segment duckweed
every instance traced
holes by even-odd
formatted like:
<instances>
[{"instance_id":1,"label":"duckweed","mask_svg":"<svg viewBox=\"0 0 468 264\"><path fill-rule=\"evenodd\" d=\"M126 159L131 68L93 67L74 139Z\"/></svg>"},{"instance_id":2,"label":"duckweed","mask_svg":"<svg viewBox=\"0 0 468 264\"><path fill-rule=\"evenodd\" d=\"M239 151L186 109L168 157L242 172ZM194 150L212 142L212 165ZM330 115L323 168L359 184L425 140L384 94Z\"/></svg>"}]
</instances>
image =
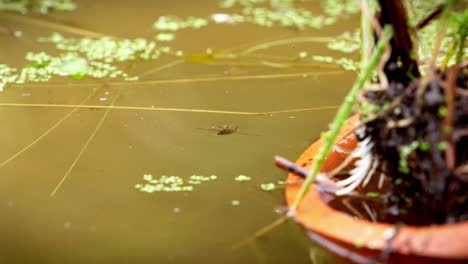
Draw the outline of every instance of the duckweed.
<instances>
[{"instance_id":1,"label":"duckweed","mask_svg":"<svg viewBox=\"0 0 468 264\"><path fill-rule=\"evenodd\" d=\"M190 192L194 190L194 185L199 185L205 182L207 182L218 179L216 175L207 176L193 175L189 177L187 181L181 177L177 176L167 176L163 175L158 178L154 178L152 174L146 174L142 176L145 183L139 183L134 186L139 191L148 193L159 192Z\"/></svg>"},{"instance_id":2,"label":"duckweed","mask_svg":"<svg viewBox=\"0 0 468 264\"><path fill-rule=\"evenodd\" d=\"M324 14L314 14L305 8L299 7L296 4L305 0L287 0L283 1L271 0L224 0L219 2L219 7L225 10L234 8L237 12L240 6L240 13L229 13L222 12L213 14L207 18L194 17L192 16L184 19L176 16L161 16L153 23L153 28L159 31L167 31L174 32L179 30L188 28L195 29L203 28L213 22L216 24L226 23L227 24L246 23L269 28L277 26L302 30L309 29L318 29L336 22L337 18L346 14L356 14L359 10L359 4L355 1L350 0L340 1L323 1Z\"/></svg>"},{"instance_id":3,"label":"duckweed","mask_svg":"<svg viewBox=\"0 0 468 264\"><path fill-rule=\"evenodd\" d=\"M138 183L133 186L139 191L148 193L159 192L190 192L194 190L196 185L202 185L211 181L217 180L219 178L215 175L208 176L198 175L191 175L185 179L181 177L177 176L167 176L163 175L158 178L153 177L153 175L149 174L144 174L143 179L144 183ZM275 183L273 182L261 184L260 189L264 191L271 191L276 189L277 185L283 185L287 183L283 180L279 180ZM237 182L251 181L251 177L244 175L239 175L233 179Z\"/></svg>"},{"instance_id":4,"label":"duckweed","mask_svg":"<svg viewBox=\"0 0 468 264\"><path fill-rule=\"evenodd\" d=\"M330 50L334 50L339 51L345 53L353 53L359 50L360 48L360 32L361 31L357 30L352 33L348 32L349 31L345 32L332 41L329 42L327 46Z\"/></svg>"},{"instance_id":5,"label":"duckweed","mask_svg":"<svg viewBox=\"0 0 468 264\"><path fill-rule=\"evenodd\" d=\"M159 53L156 49L156 43L142 38L130 39L114 39L110 37L94 38L90 38L86 37L82 38L67 38L58 33L53 33L50 37L40 38L39 41L41 42L54 44L57 49L60 50L72 52L78 52L84 55L89 60L99 60L107 63L129 61L129 60L142 59L144 60L155 59L159 57Z\"/></svg>"},{"instance_id":6,"label":"duckweed","mask_svg":"<svg viewBox=\"0 0 468 264\"><path fill-rule=\"evenodd\" d=\"M261 183L260 188L265 191L270 191L275 190L276 186L275 183L264 183L266 184L262 184Z\"/></svg>"},{"instance_id":7,"label":"duckweed","mask_svg":"<svg viewBox=\"0 0 468 264\"><path fill-rule=\"evenodd\" d=\"M308 55L309 54L305 51L301 51L298 56L300 59L305 59Z\"/></svg>"},{"instance_id":8,"label":"duckweed","mask_svg":"<svg viewBox=\"0 0 468 264\"><path fill-rule=\"evenodd\" d=\"M66 37L58 33L37 40L42 43L51 44L62 53L28 52L25 57L26 66L22 68L14 68L7 65L0 65L0 91L9 83L20 84L30 82L47 82L54 76L67 76L79 80L86 77L95 78L121 78L127 81L137 81L139 76L132 76L120 69L117 63L135 60L154 60L165 54L175 55L180 57L184 56L183 50L173 51L171 47L156 45L160 43L173 41L176 37L176 31L184 29L200 29L212 23L218 24L223 23L233 24L240 23L247 23L265 27L285 27L299 29L319 28L335 22L337 16L345 14L351 14L358 11L352 6L355 1L343 1L333 4L331 0L323 1L324 14L313 14L305 8L297 6L302 0L288 0L284 1L270 0L222 0L218 6L224 11L215 13L206 18L190 16L186 18L169 15L159 17L153 24L153 28L159 31L155 36L153 41L144 38L126 39L110 37L93 38L87 37L80 38ZM19 1L0 1L0 10L14 10L26 12L26 5L33 1L43 13L52 9L61 10L72 10L76 8L76 4L70 0L29 1L25 0ZM356 50L359 43L358 32L352 33L346 33L328 44L329 48L349 53ZM312 56L313 60L338 64L346 70L356 70L357 63L347 58L335 59L328 57ZM298 54L300 60L309 57L308 51L303 51ZM232 13L228 12L231 8L236 11Z\"/></svg>"},{"instance_id":9,"label":"duckweed","mask_svg":"<svg viewBox=\"0 0 468 264\"><path fill-rule=\"evenodd\" d=\"M357 71L359 68L359 64L357 61L347 58L341 57L343 58L336 59L332 57L328 56L323 56L315 55L311 57L313 61L329 63L333 63L348 71Z\"/></svg>"},{"instance_id":10,"label":"duckweed","mask_svg":"<svg viewBox=\"0 0 468 264\"><path fill-rule=\"evenodd\" d=\"M0 0L0 10L7 11L13 11L22 13L26 13L29 11L38 12L36 13L46 14L50 11L54 10L61 11L71 11L76 10L77 6L75 2L71 0L14 0L16 1L10 0Z\"/></svg>"},{"instance_id":11,"label":"duckweed","mask_svg":"<svg viewBox=\"0 0 468 264\"><path fill-rule=\"evenodd\" d=\"M160 33L156 35L156 39L157 41L166 42L171 41L175 39L175 34L171 33Z\"/></svg>"},{"instance_id":12,"label":"duckweed","mask_svg":"<svg viewBox=\"0 0 468 264\"><path fill-rule=\"evenodd\" d=\"M158 18L158 20L153 24L153 28L154 28L161 31L177 31L179 30L188 28L197 29L204 27L209 23L206 19L193 17L192 16L187 18L188 19L182 19L178 17L174 16L162 16Z\"/></svg>"},{"instance_id":13,"label":"duckweed","mask_svg":"<svg viewBox=\"0 0 468 264\"><path fill-rule=\"evenodd\" d=\"M54 76L68 76L73 78L79 80L87 76L94 78L122 78L127 81L134 81L138 80L138 76L131 76L114 64L121 62L137 60L153 60L158 58L163 54L171 53L171 48L166 46L157 47L156 42L147 40L142 38L130 39L114 39L110 37L94 38L68 38L58 33L53 33L52 35L37 39L41 43L46 43L53 44L57 50L65 52L54 56L45 52L29 52L25 54L26 65L20 69L14 68L7 65L0 65L0 91L9 83L20 84L30 82L45 82L50 80ZM183 56L180 51L178 56ZM168 34L165 39L168 40Z\"/></svg>"},{"instance_id":14,"label":"duckweed","mask_svg":"<svg viewBox=\"0 0 468 264\"><path fill-rule=\"evenodd\" d=\"M251 179L251 177L243 175L238 175L240 176L235 177L235 181L240 182L246 181L250 181Z\"/></svg>"}]
</instances>

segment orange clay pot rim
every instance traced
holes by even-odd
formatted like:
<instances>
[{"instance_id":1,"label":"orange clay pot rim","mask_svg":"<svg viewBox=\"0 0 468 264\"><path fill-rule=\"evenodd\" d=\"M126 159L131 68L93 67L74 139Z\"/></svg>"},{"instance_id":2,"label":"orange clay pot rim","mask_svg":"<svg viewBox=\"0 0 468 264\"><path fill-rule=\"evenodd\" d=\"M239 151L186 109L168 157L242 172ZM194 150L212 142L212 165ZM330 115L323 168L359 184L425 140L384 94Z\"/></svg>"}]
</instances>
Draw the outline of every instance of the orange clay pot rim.
<instances>
[{"instance_id":1,"label":"orange clay pot rim","mask_svg":"<svg viewBox=\"0 0 468 264\"><path fill-rule=\"evenodd\" d=\"M389 233L393 232L395 226L385 223L376 223L365 220L359 220L330 207L320 198L319 194L315 188L311 188L296 212L295 218L308 230L360 248L365 248L373 250L383 250L386 246ZM455 259L468 259L468 221L458 223L429 226L405 226L399 230L392 242L392 252L407 255L416 255L436 258ZM336 144L349 143L355 139L353 133L355 120L359 117L353 116L346 123L339 136ZM323 144L323 140L318 140L307 149L298 159L297 164L304 164L314 157ZM285 196L287 204L291 206L302 185L287 185ZM288 174L288 180L293 180L297 178L294 174Z\"/></svg>"}]
</instances>

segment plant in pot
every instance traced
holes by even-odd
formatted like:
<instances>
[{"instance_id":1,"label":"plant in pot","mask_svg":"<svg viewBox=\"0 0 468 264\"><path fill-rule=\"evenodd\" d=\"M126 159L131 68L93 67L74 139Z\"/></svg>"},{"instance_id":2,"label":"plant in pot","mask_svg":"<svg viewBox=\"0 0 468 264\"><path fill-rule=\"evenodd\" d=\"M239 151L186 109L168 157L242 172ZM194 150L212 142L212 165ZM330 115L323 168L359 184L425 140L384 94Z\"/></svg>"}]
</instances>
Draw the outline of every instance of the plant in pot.
<instances>
[{"instance_id":1,"label":"plant in pot","mask_svg":"<svg viewBox=\"0 0 468 264\"><path fill-rule=\"evenodd\" d=\"M468 32L468 13L464 1L448 1L437 7L415 26L408 26L405 6L402 1L379 0L380 11L371 18L363 0L363 16L374 26L371 33L362 26L364 51L373 44L368 40L376 35L378 42L373 49L373 54L366 59L360 75L340 108L330 129L300 157L295 165L277 157L277 165L292 172L288 177L289 184L286 189L286 199L289 209L288 217L293 217L307 229L312 239L343 257L358 263L461 263L468 260L468 126L468 62L465 57L465 42ZM415 32L437 18L440 24L430 61L424 63L417 60L414 42ZM440 44L445 34L450 34L452 41L439 67L435 67L440 48ZM357 115L347 118L355 105ZM375 82L367 81L373 77Z\"/></svg>"}]
</instances>

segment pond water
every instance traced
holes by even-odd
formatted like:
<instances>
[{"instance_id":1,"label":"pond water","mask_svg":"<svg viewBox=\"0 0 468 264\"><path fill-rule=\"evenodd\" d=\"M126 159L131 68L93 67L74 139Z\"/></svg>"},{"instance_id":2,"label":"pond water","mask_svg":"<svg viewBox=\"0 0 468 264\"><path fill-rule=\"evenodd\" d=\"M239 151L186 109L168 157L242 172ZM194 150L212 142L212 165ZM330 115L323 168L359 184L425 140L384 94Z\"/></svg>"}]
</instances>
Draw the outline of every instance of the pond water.
<instances>
[{"instance_id":1,"label":"pond water","mask_svg":"<svg viewBox=\"0 0 468 264\"><path fill-rule=\"evenodd\" d=\"M286 174L273 166L273 155L278 154L294 160L324 131L357 74L330 63L290 60L305 50L309 56L315 55L358 58L356 54L351 55L329 50L324 42L297 42L258 50L242 58L185 62L182 56L165 55L156 60L125 61L119 64L134 76L141 76L137 81L105 78L101 79L86 77L82 80L55 76L48 82L5 85L0 97L0 216L0 262L5 263L200 263L338 263L335 259L314 246L297 223L287 222L263 237L235 247L258 230L282 216L275 212L284 205L283 188L265 192L259 185L285 179ZM51 43L37 43L37 38L50 36L54 31L68 37L82 37L87 34L75 29L82 29L118 38L145 38L153 40L157 33L152 26L159 16L174 15L180 17L208 17L212 14L227 12L219 8L217 1L83 1L77 1L78 9L70 12L52 12L46 15L0 12L0 27L23 32L21 37L14 37L5 30L0 35L0 63L22 68L26 52L44 51L54 55L60 53ZM178 31L174 40L166 44L186 55L206 53L206 49L243 51L261 43L301 37L334 37L358 26L358 15L341 16L334 24L319 29L307 28L303 30L279 26L269 28L249 23L212 24L199 29L185 29ZM194 185L192 191L142 193L134 185L145 183L143 175L162 176L178 176L186 180L192 175L217 176L215 180ZM306 1L299 4L316 14L323 14L321 1ZM219 135L210 127L225 126L238 127L234 133ZM235 181L240 174L251 177L251 181ZM122 108L110 109L104 107L113 104ZM81 104L87 107L73 108Z\"/></svg>"}]
</instances>

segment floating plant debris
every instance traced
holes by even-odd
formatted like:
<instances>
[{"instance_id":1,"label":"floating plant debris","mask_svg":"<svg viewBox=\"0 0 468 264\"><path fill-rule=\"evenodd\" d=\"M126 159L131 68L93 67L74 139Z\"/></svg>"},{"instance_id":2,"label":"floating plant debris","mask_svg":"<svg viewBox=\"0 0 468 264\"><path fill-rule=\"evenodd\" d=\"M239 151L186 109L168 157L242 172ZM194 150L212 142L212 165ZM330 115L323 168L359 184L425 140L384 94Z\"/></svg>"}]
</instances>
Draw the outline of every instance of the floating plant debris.
<instances>
[{"instance_id":1,"label":"floating plant debris","mask_svg":"<svg viewBox=\"0 0 468 264\"><path fill-rule=\"evenodd\" d=\"M175 39L175 34L171 33L160 33L156 35L156 39L157 41L166 42L171 41Z\"/></svg>"},{"instance_id":2,"label":"floating plant debris","mask_svg":"<svg viewBox=\"0 0 468 264\"><path fill-rule=\"evenodd\" d=\"M58 33L53 33L50 37L40 38L39 41L41 42L54 44L57 49L72 52L77 52L84 55L89 60L98 60L106 63L119 62L140 59L144 60L155 59L159 57L160 53L156 48L156 43L142 38L130 39L115 39L110 37L94 38L90 38L86 37L82 38L67 38Z\"/></svg>"},{"instance_id":3,"label":"floating plant debris","mask_svg":"<svg viewBox=\"0 0 468 264\"><path fill-rule=\"evenodd\" d=\"M38 12L36 13L46 14L53 10L62 11L71 11L76 10L77 6L75 2L71 0L0 0L0 11L14 11L22 13L26 13L29 11Z\"/></svg>"},{"instance_id":4,"label":"floating plant debris","mask_svg":"<svg viewBox=\"0 0 468 264\"><path fill-rule=\"evenodd\" d=\"M356 14L359 10L359 2L347 0L345 1L322 1L324 14L314 14L307 9L296 5L305 1L297 0L280 1L270 0L225 0L220 2L220 7L224 9L228 9L237 7L241 7L241 13L223 14L222 21L229 21L229 23L249 23L264 27L272 27L277 26L297 29L302 30L310 28L317 29L324 27L322 26L330 25L336 22L337 18L349 14ZM219 17L212 17L215 22L222 20Z\"/></svg>"},{"instance_id":5,"label":"floating plant debris","mask_svg":"<svg viewBox=\"0 0 468 264\"><path fill-rule=\"evenodd\" d=\"M319 62L322 62L335 64L341 67L345 70L350 71L357 71L359 68L359 64L357 61L347 58L341 57L343 58L336 59L332 57L328 56L324 56L314 55L316 56L312 56L312 60Z\"/></svg>"},{"instance_id":6,"label":"floating plant debris","mask_svg":"<svg viewBox=\"0 0 468 264\"><path fill-rule=\"evenodd\" d=\"M243 175L238 175L240 176L235 177L235 181L240 182L246 181L250 181L251 179L251 177Z\"/></svg>"},{"instance_id":7,"label":"floating plant debris","mask_svg":"<svg viewBox=\"0 0 468 264\"><path fill-rule=\"evenodd\" d=\"M360 42L360 32L361 31L357 30L353 32L355 33L351 33L347 31L342 34L332 41L330 41L327 45L327 47L331 50L339 51L345 53L351 53L355 52L359 50L361 46Z\"/></svg>"},{"instance_id":8,"label":"floating plant debris","mask_svg":"<svg viewBox=\"0 0 468 264\"><path fill-rule=\"evenodd\" d=\"M54 55L44 52L29 52L25 54L26 65L20 69L13 68L3 64L0 65L0 88L9 83L20 84L30 82L45 82L50 80L54 76L69 76L78 80L87 76L95 78L122 78L127 81L133 81L138 80L138 76L132 76L120 69L117 63L138 60L153 60L158 58L163 54L171 53L170 47L162 46L156 48L156 42L147 40L142 38L130 39L115 39L110 37L94 38L68 38L58 33L54 33L50 36L37 39L41 43L52 43L58 51L66 51L58 55Z\"/></svg>"},{"instance_id":9,"label":"floating plant debris","mask_svg":"<svg viewBox=\"0 0 468 264\"><path fill-rule=\"evenodd\" d=\"M108 63L89 60L75 52L69 52L61 54L58 56L53 56L44 52L35 53L31 52L26 54L25 58L27 62L25 66L20 70L4 65L0 65L0 84L3 85L10 83L20 84L30 82L44 82L48 81L54 76L69 76L75 79L81 79L86 76L97 78L102 78L107 77L112 78L121 77L127 80L134 80L134 77L130 76L116 67Z\"/></svg>"},{"instance_id":10,"label":"floating plant debris","mask_svg":"<svg viewBox=\"0 0 468 264\"><path fill-rule=\"evenodd\" d=\"M181 177L177 176L167 176L163 175L158 178L152 177L154 176L150 174L146 174L142 177L145 183L139 183L134 186L136 189L142 192L152 193L155 192L186 192L193 191L196 185L201 185L218 179L218 176L214 175L208 176L196 175L192 175L185 179ZM275 183L265 183L260 185L260 189L267 191L271 191L276 189L278 185L283 185L287 182L280 180ZM244 175L240 175L233 178L237 182L243 182L250 181L253 179L251 177Z\"/></svg>"},{"instance_id":11,"label":"floating plant debris","mask_svg":"<svg viewBox=\"0 0 468 264\"><path fill-rule=\"evenodd\" d=\"M261 184L260 187L262 190L266 191L270 191L275 190L276 186L275 183L263 183L265 184Z\"/></svg>"},{"instance_id":12,"label":"floating plant debris","mask_svg":"<svg viewBox=\"0 0 468 264\"><path fill-rule=\"evenodd\" d=\"M136 189L142 192L150 193L157 192L190 192L194 190L194 185L199 185L201 184L218 179L216 175L206 176L194 175L190 176L188 180L184 180L182 177L176 176L167 176L163 175L158 178L154 178L152 174L146 174L142 177L145 183L140 183L135 185Z\"/></svg>"},{"instance_id":13,"label":"floating plant debris","mask_svg":"<svg viewBox=\"0 0 468 264\"><path fill-rule=\"evenodd\" d=\"M197 29L204 27L209 23L206 19L193 17L192 16L185 19L182 19L178 17L174 16L162 16L158 18L158 20L154 23L153 27L158 30L161 31L177 31L179 30L188 28Z\"/></svg>"},{"instance_id":14,"label":"floating plant debris","mask_svg":"<svg viewBox=\"0 0 468 264\"><path fill-rule=\"evenodd\" d=\"M317 28L333 23L339 15L356 13L358 9L351 7L359 5L353 1L337 1L340 3L333 3L323 2L324 13L320 15L312 14L309 10L298 6L302 1L245 0L241 1L221 1L219 7L223 10L205 18L191 16L184 18L171 15L160 16L152 26L160 32L155 36L153 41L143 38L128 39L116 38L110 36L98 38L82 37L84 38L66 37L58 33L54 33L47 37L39 38L38 42L53 44L57 50L65 52L60 54L53 52L29 52L25 56L27 66L22 68L14 68L7 65L0 65L0 89L4 88L7 83L20 84L30 82L47 82L54 76L69 76L78 80L86 77L97 78L121 78L127 81L137 81L139 76L132 76L124 71L118 63L135 60L152 60L157 59L164 54L169 54L177 56L184 56L184 50L173 51L171 47L157 45L157 42L170 42L176 38L176 31L184 29L200 29L212 23L226 23L230 24L241 23L248 23L266 27L289 27L298 29ZM17 10L31 6L31 2L41 7L40 10L56 9L61 10L73 10L76 6L73 1L64 0L56 1L0 1L0 5L6 6L15 5ZM354 51L355 45L350 45L354 39L355 34L345 34L336 41L330 42L331 48L339 50L346 46L347 52ZM347 58L340 58L332 61L347 70L356 70L355 62ZM213 61L218 59L213 55L206 55L200 60L193 56L187 55L187 61L194 61L208 62L205 57ZM300 60L309 57L309 52L303 51L299 53ZM223 59L238 58L233 54L224 54ZM240 13L234 13L239 11L238 7L242 7ZM236 12L228 13L231 8ZM336 7L343 5L343 9Z\"/></svg>"},{"instance_id":15,"label":"floating plant debris","mask_svg":"<svg viewBox=\"0 0 468 264\"><path fill-rule=\"evenodd\" d=\"M301 51L298 55L299 58L302 59L303 59L307 58L308 54L309 53L305 51Z\"/></svg>"},{"instance_id":16,"label":"floating plant debris","mask_svg":"<svg viewBox=\"0 0 468 264\"><path fill-rule=\"evenodd\" d=\"M282 180L279 180L275 183L273 182L261 184L260 187L261 190L266 191L272 191L278 188L278 185L283 185L287 184L287 182Z\"/></svg>"}]
</instances>

